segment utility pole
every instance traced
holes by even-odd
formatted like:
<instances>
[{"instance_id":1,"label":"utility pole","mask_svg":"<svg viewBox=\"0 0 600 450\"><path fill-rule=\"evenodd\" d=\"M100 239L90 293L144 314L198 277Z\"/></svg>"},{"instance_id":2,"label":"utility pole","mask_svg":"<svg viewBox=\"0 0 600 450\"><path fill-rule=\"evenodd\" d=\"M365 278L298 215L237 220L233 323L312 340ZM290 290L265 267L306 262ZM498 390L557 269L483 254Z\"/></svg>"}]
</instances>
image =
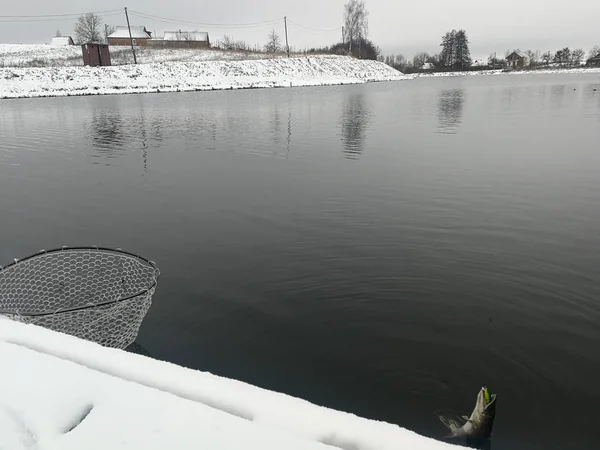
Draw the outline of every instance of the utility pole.
<instances>
[{"instance_id":1,"label":"utility pole","mask_svg":"<svg viewBox=\"0 0 600 450\"><path fill-rule=\"evenodd\" d=\"M288 58L290 57L290 50L288 42L288 38L287 23L287 16L284 16L285 33L286 41L286 47Z\"/></svg>"},{"instance_id":2,"label":"utility pole","mask_svg":"<svg viewBox=\"0 0 600 450\"><path fill-rule=\"evenodd\" d=\"M134 59L134 64L137 64L137 62L134 45L133 44L133 40L131 32L130 24L128 16L127 7L124 8L126 16L126 17L129 33L130 40L131 46L132 51Z\"/></svg>"}]
</instances>

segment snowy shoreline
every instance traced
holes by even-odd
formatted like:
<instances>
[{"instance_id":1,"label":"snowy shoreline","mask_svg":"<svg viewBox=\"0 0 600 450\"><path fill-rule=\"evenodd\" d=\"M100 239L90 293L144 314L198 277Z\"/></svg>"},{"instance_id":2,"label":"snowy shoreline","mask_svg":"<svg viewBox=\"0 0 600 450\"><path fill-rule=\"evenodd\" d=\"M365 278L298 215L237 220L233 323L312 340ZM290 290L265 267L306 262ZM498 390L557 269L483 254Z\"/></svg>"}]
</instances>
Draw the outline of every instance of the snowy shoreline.
<instances>
[{"instance_id":1,"label":"snowy shoreline","mask_svg":"<svg viewBox=\"0 0 600 450\"><path fill-rule=\"evenodd\" d=\"M393 424L362 418L355 415L318 406L303 400L240 382L123 351L104 347L97 344L43 328L12 321L0 316L0 357L3 361L0 383L0 447L14 450L87 449L199 449L324 450L334 448L364 450L447 450L463 448L425 437Z\"/></svg>"},{"instance_id":2,"label":"snowy shoreline","mask_svg":"<svg viewBox=\"0 0 600 450\"><path fill-rule=\"evenodd\" d=\"M256 60L171 62L105 67L83 67L79 66L32 68L0 68L0 99L134 93L199 91L278 87L319 86L349 84L358 84L370 82L408 80L412 78L380 62L341 56L315 56Z\"/></svg>"},{"instance_id":3,"label":"snowy shoreline","mask_svg":"<svg viewBox=\"0 0 600 450\"><path fill-rule=\"evenodd\" d=\"M413 74L414 78L425 78L448 77L475 76L509 75L538 75L573 74L600 74L600 68L579 68L577 69L550 69L528 70L518 70L506 72L501 69L493 70L469 71L447 72L443 72L421 73Z\"/></svg>"}]
</instances>

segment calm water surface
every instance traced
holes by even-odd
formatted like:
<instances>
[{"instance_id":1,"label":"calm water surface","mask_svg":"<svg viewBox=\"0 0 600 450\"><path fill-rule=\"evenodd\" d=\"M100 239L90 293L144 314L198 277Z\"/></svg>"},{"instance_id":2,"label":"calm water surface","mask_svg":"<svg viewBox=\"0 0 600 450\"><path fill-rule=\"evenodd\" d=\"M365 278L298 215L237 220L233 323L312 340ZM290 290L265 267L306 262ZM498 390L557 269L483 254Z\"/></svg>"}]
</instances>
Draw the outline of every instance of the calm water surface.
<instances>
[{"instance_id":1,"label":"calm water surface","mask_svg":"<svg viewBox=\"0 0 600 450\"><path fill-rule=\"evenodd\" d=\"M398 424L434 438L447 433L433 411L444 408L470 414L479 385L486 382L499 397L493 449L598 449L600 390L600 78L596 75L542 75L433 79L344 87L0 101L0 262L61 245L99 245L121 247L157 261L163 275L138 341L156 357L305 398L315 403Z\"/></svg>"}]
</instances>

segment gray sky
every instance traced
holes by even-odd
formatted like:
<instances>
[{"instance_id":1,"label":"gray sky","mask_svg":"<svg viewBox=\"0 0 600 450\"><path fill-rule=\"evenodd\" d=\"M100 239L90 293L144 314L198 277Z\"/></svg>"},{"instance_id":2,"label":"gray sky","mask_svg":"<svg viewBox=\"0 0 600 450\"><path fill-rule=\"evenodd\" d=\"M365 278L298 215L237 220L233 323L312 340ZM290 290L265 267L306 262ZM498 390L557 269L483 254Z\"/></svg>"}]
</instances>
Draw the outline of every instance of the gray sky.
<instances>
[{"instance_id":1,"label":"gray sky","mask_svg":"<svg viewBox=\"0 0 600 450\"><path fill-rule=\"evenodd\" d=\"M506 0L493 2L482 0L415 0L411 3L389 0L364 0L369 14L369 36L385 53L402 53L409 58L419 51L438 52L442 34L448 30L464 28L468 33L471 43L471 53L474 58L486 57L491 52L502 54L508 49L520 48L524 49L555 50L566 46L588 50L594 45L600 45L600 0ZM0 16L16 15L74 14L89 11L121 9L126 5L130 10L172 19L211 24L253 23L269 21L288 15L290 45L299 49L311 46L327 45L340 40L344 0L308 0L296 1L274 0L216 0L192 2L185 0L127 0L126 4L117 0L30 0L26 2L2 1ZM208 31L213 41L226 34L249 43L264 45L269 29L274 28L283 36L283 23L241 28L228 28L187 25L183 23L166 23L131 14L132 25L143 25L161 35L164 31L173 29ZM0 18L0 43L46 43L59 28L64 35L72 33L75 19L28 22L14 22L10 19ZM104 22L116 25L125 25L124 13L117 12L103 16ZM300 27L296 24L316 29L333 31L315 31Z\"/></svg>"}]
</instances>

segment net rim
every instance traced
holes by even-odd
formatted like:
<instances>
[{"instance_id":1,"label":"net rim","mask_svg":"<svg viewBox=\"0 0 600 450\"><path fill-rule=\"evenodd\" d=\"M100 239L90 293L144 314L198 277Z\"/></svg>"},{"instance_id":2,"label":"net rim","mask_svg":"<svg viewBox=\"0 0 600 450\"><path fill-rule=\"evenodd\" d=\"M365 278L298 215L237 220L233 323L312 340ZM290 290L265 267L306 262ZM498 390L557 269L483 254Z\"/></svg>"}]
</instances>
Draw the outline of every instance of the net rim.
<instances>
[{"instance_id":1,"label":"net rim","mask_svg":"<svg viewBox=\"0 0 600 450\"><path fill-rule=\"evenodd\" d=\"M155 262L134 253L126 251L120 248L113 248L97 246L62 246L64 247L47 250L40 250L39 252L20 259L16 259L12 262L4 266L0 266L0 273L7 271L21 263L47 254L58 253L65 251L89 251L91 250L115 253L134 258L148 264L152 268L154 272L153 282L149 287L129 296L114 300L68 308L53 311L36 313L26 312L0 310L0 315L17 315L23 317L40 317L72 312L106 306L116 304L139 297L147 295L156 288L160 274L160 272Z\"/></svg>"}]
</instances>

